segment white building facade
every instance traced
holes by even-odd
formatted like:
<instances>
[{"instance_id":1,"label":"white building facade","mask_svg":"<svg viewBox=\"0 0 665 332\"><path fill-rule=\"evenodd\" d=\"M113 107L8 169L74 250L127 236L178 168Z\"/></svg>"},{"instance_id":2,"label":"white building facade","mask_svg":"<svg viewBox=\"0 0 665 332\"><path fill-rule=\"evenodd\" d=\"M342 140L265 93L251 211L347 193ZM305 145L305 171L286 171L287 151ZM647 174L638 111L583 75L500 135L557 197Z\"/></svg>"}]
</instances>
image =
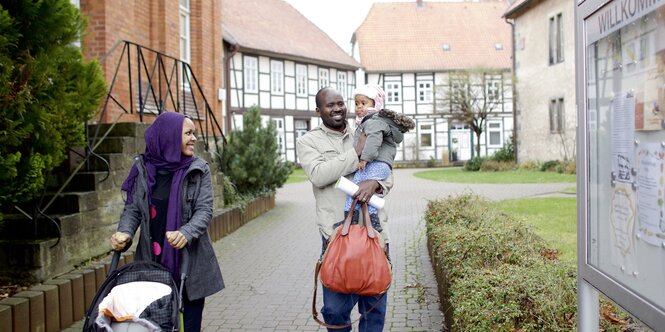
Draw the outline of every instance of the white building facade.
<instances>
[{"instance_id":1,"label":"white building facade","mask_svg":"<svg viewBox=\"0 0 665 332\"><path fill-rule=\"evenodd\" d=\"M576 115L575 100L575 86L574 3L563 0L522 0L513 3L504 16L513 21L515 42L516 114L517 152L518 162L533 160L537 161L560 160L575 160Z\"/></svg>"}]
</instances>

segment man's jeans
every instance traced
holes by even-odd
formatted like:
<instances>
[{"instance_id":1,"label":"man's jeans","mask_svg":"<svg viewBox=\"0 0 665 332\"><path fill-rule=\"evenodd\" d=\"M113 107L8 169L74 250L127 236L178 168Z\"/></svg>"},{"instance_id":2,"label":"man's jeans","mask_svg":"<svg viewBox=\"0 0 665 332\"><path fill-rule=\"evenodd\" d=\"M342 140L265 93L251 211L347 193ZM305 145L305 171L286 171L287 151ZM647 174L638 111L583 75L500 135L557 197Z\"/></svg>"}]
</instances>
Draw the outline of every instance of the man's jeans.
<instances>
[{"instance_id":1,"label":"man's jeans","mask_svg":"<svg viewBox=\"0 0 665 332\"><path fill-rule=\"evenodd\" d=\"M377 296L363 296L352 294L342 294L334 292L322 285L323 293L323 301L324 305L321 311L325 322L332 325L343 325L351 323L351 312L357 302L358 308L360 314L366 313L377 302L376 306L359 321L359 332L378 332L383 331L387 305L387 293ZM351 327L341 329L328 329L328 331L336 332L341 331L351 331ZM326 239L322 237L322 257L325 252L326 246Z\"/></svg>"},{"instance_id":2,"label":"man's jeans","mask_svg":"<svg viewBox=\"0 0 665 332\"><path fill-rule=\"evenodd\" d=\"M321 311L326 323L334 325L342 325L351 323L351 312L356 303L358 303L358 309L361 314L365 313L378 301L374 309L365 315L359 322L359 332L379 332L383 330L385 319L387 303L387 293L377 296L363 296L352 294L342 294L334 292L322 285L323 291L323 299L324 305ZM328 329L328 331L351 331L351 327L341 329Z\"/></svg>"}]
</instances>

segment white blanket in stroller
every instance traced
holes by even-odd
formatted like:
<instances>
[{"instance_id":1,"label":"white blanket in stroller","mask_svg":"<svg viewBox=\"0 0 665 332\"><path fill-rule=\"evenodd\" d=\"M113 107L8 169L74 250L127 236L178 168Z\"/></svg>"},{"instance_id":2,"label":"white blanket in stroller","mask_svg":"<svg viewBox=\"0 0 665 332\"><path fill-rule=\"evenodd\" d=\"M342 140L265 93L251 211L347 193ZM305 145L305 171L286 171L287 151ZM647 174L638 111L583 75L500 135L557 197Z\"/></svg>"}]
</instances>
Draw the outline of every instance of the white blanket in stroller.
<instances>
[{"instance_id":1,"label":"white blanket in stroller","mask_svg":"<svg viewBox=\"0 0 665 332\"><path fill-rule=\"evenodd\" d=\"M99 314L96 320L96 324L100 327L105 329L109 332L113 330L111 326L113 322L133 322L141 325L149 331L160 331L160 327L145 317L140 316L148 306L154 302L166 296L170 296L172 289L163 283L143 281L137 281L115 286L99 304Z\"/></svg>"}]
</instances>

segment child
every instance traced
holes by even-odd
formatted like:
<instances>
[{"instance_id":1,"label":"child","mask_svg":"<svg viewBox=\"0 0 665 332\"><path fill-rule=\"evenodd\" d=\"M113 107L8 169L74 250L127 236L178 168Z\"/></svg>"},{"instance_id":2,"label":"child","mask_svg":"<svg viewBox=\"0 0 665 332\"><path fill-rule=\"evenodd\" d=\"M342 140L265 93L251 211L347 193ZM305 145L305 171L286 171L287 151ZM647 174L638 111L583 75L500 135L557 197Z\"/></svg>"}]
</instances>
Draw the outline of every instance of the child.
<instances>
[{"instance_id":1,"label":"child","mask_svg":"<svg viewBox=\"0 0 665 332\"><path fill-rule=\"evenodd\" d=\"M357 125L354 137L354 145L357 145L360 135L365 134L366 139L357 170L352 181L357 184L365 180L385 180L390 174L396 153L396 146L403 141L404 133L414 128L416 124L412 119L394 111L383 109L383 101L385 94L381 87L368 84L357 88L354 92L356 120ZM373 226L380 232L381 228L376 208L370 205L368 208ZM345 217L351 208L353 198L348 196L345 206ZM358 210L360 206L356 206L354 210Z\"/></svg>"}]
</instances>

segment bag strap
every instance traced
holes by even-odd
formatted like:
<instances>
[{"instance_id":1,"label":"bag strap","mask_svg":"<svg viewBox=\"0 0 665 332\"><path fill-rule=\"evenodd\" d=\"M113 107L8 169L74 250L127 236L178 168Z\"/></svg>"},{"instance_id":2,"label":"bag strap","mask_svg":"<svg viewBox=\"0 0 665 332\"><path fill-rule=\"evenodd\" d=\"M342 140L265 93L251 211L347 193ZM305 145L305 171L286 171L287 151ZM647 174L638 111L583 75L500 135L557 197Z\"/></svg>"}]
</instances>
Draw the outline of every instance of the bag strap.
<instances>
[{"instance_id":1,"label":"bag strap","mask_svg":"<svg viewBox=\"0 0 665 332\"><path fill-rule=\"evenodd\" d=\"M348 234L352 220L353 216L353 212L358 202L358 198L356 196L353 201L351 205L351 207L344 221L340 235L342 236L346 236Z\"/></svg>"},{"instance_id":2,"label":"bag strap","mask_svg":"<svg viewBox=\"0 0 665 332\"><path fill-rule=\"evenodd\" d=\"M364 313L359 317L350 323L349 324L339 325L328 324L318 318L318 311L316 307L317 292L319 275L322 263L319 259L316 264L314 282L314 286L312 306L312 316L315 321L322 326L333 329L339 329L343 328L350 327L357 322L363 318L377 306L383 298L380 298L376 301L372 307L371 307ZM380 296L383 297L387 295L387 291Z\"/></svg>"},{"instance_id":3,"label":"bag strap","mask_svg":"<svg viewBox=\"0 0 665 332\"><path fill-rule=\"evenodd\" d=\"M367 202L360 202L356 196L353 201L350 209L344 221L340 235L345 236L348 234L352 220L355 208L358 203L360 203L363 215L363 223L367 230L368 237L373 239L376 235L376 231L373 227L371 223L368 208ZM359 223L360 226L360 220Z\"/></svg>"},{"instance_id":4,"label":"bag strap","mask_svg":"<svg viewBox=\"0 0 665 332\"><path fill-rule=\"evenodd\" d=\"M363 219L364 225L367 229L367 233L368 237L374 239L376 235L375 236L376 232L371 222L370 215L369 215L367 202L362 202L361 205L362 210L363 214Z\"/></svg>"}]
</instances>

